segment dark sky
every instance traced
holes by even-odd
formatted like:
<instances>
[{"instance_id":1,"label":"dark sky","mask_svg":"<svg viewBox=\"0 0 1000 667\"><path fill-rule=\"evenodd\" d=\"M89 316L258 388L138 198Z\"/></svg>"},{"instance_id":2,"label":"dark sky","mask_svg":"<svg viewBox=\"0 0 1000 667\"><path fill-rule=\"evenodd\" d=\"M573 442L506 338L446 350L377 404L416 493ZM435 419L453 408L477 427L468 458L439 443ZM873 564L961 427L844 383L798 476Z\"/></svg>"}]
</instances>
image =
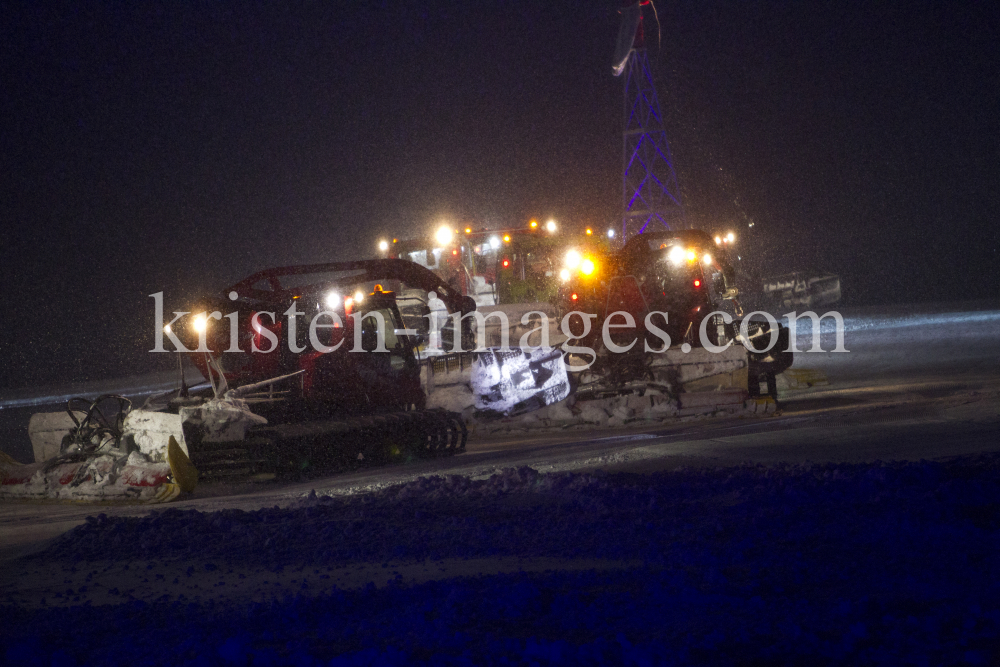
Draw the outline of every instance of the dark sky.
<instances>
[{"instance_id":1,"label":"dark sky","mask_svg":"<svg viewBox=\"0 0 1000 667\"><path fill-rule=\"evenodd\" d=\"M2 386L106 377L167 363L151 359L153 292L164 291L171 309L267 266L369 256L379 236L428 230L441 219L497 225L522 224L530 216L554 216L568 226L606 225L621 214L622 82L609 71L618 22L617 3L151 2L6 3L0 25L0 216L2 220ZM814 267L841 273L850 303L877 303L997 297L1000 200L1000 23L994 3L706 2L658 2L663 42L650 48L684 204L693 223L711 229L742 225L741 247L751 268L767 271Z\"/></svg>"}]
</instances>

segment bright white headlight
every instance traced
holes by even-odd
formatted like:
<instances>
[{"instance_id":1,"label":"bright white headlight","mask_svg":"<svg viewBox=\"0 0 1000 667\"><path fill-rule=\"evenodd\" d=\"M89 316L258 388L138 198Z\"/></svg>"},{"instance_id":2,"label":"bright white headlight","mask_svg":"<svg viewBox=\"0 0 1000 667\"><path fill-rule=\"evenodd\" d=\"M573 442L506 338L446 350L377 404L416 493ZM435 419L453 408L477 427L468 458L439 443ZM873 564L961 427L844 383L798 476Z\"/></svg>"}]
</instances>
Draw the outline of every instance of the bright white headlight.
<instances>
[{"instance_id":1,"label":"bright white headlight","mask_svg":"<svg viewBox=\"0 0 1000 667\"><path fill-rule=\"evenodd\" d=\"M326 306L332 309L338 308L341 303L341 295L334 291L330 291L332 292L327 293L324 299L324 302Z\"/></svg>"},{"instance_id":2,"label":"bright white headlight","mask_svg":"<svg viewBox=\"0 0 1000 667\"><path fill-rule=\"evenodd\" d=\"M435 237L440 246L447 246L452 242L453 236L453 230L449 227L443 224L437 231Z\"/></svg>"},{"instance_id":3,"label":"bright white headlight","mask_svg":"<svg viewBox=\"0 0 1000 667\"><path fill-rule=\"evenodd\" d=\"M667 257L670 262L675 265L681 265L684 261L686 253L682 247L678 246L673 246L668 252Z\"/></svg>"},{"instance_id":4,"label":"bright white headlight","mask_svg":"<svg viewBox=\"0 0 1000 667\"><path fill-rule=\"evenodd\" d=\"M568 269L572 270L578 267L582 258L579 252L574 249L572 249L567 252L565 259L565 265Z\"/></svg>"}]
</instances>

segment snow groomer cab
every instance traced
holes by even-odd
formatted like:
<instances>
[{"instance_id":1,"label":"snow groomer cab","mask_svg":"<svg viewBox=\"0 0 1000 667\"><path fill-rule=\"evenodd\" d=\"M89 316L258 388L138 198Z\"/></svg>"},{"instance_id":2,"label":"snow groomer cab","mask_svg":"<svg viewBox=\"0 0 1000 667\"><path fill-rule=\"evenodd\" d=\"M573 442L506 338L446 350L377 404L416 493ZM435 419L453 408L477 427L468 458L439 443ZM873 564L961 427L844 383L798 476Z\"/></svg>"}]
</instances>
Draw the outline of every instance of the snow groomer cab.
<instances>
[{"instance_id":1,"label":"snow groomer cab","mask_svg":"<svg viewBox=\"0 0 1000 667\"><path fill-rule=\"evenodd\" d=\"M475 309L474 302L447 285L427 269L403 260L369 260L363 261L274 268L255 273L194 307L176 333L200 371L215 385L223 383L229 388L247 387L263 400L255 408L266 413L290 410L315 414L365 414L421 408L426 400L421 389L417 347L421 341L414 331L407 330L397 307L395 289L416 286L436 292L452 312L465 313ZM268 396L274 405L266 406Z\"/></svg>"}]
</instances>

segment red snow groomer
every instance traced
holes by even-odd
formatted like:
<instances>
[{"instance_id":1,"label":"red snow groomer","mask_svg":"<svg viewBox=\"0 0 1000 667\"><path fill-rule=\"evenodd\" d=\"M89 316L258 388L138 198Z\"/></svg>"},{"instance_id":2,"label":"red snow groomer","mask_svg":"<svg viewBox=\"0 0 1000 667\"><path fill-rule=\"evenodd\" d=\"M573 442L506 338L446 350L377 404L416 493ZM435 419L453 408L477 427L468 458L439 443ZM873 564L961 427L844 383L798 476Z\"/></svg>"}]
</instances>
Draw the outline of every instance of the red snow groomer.
<instances>
[{"instance_id":1,"label":"red snow groomer","mask_svg":"<svg viewBox=\"0 0 1000 667\"><path fill-rule=\"evenodd\" d=\"M328 467L353 460L449 454L464 450L467 433L460 414L425 409L417 347L420 338L404 328L393 291L404 286L434 292L450 312L466 314L476 305L422 266L400 260L372 260L275 268L258 272L202 301L199 307L167 324L161 333L191 358L211 385L188 390L182 376L179 389L149 400L138 410L122 396L101 396L96 401L72 398L63 412L33 414L29 427L36 463L24 465L0 457L0 497L143 502L166 502L195 487L199 478L227 476L272 476L276 473Z\"/></svg>"},{"instance_id":2,"label":"red snow groomer","mask_svg":"<svg viewBox=\"0 0 1000 667\"><path fill-rule=\"evenodd\" d=\"M465 449L466 429L458 414L426 409L418 359L421 337L405 326L396 303L396 290L418 288L435 294L451 312L463 315L475 309L475 302L425 268L405 260L383 259L275 268L257 272L204 301L179 325L176 337L213 388L197 398L182 390L169 403L183 415L184 435L192 462L203 472L243 474L250 472L318 467L346 459L451 453ZM267 425L251 424L236 437L219 436L226 420L212 413L213 402L228 398L267 420Z\"/></svg>"},{"instance_id":3,"label":"red snow groomer","mask_svg":"<svg viewBox=\"0 0 1000 667\"><path fill-rule=\"evenodd\" d=\"M576 312L590 315L591 325L585 325L581 315L570 315L569 330L596 353L590 370L578 381L577 396L642 392L651 387L673 395L685 392L683 385L696 381L710 387L712 374L730 374L725 388L742 389L751 396L776 396L776 376L792 365L792 353L788 351L788 330L779 324L775 330L764 320L743 321L733 269L727 260L725 245L699 229L642 233L631 238L619 251L569 254L558 298L559 315ZM607 339L620 350L613 354L604 343ZM718 313L727 313L729 323ZM665 347L667 337L672 346Z\"/></svg>"}]
</instances>

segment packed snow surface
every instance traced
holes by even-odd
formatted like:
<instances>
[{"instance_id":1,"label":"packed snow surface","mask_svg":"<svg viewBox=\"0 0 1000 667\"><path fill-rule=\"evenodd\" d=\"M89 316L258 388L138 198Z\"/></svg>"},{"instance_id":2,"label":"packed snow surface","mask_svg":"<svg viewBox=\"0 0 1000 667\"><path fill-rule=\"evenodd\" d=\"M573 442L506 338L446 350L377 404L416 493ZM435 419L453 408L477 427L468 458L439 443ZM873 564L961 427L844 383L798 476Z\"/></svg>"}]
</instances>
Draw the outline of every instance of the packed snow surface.
<instances>
[{"instance_id":1,"label":"packed snow surface","mask_svg":"<svg viewBox=\"0 0 1000 667\"><path fill-rule=\"evenodd\" d=\"M530 468L508 469L482 481L460 476L427 477L367 494L332 496L310 494L286 508L208 512L171 508L140 518L96 516L60 537L41 554L8 564L0 591L4 656L8 664L770 664L995 664L1000 654L1000 456L989 455L938 462L816 465L685 470L651 475L540 473ZM49 572L45 590L29 590L32 572Z\"/></svg>"}]
</instances>

